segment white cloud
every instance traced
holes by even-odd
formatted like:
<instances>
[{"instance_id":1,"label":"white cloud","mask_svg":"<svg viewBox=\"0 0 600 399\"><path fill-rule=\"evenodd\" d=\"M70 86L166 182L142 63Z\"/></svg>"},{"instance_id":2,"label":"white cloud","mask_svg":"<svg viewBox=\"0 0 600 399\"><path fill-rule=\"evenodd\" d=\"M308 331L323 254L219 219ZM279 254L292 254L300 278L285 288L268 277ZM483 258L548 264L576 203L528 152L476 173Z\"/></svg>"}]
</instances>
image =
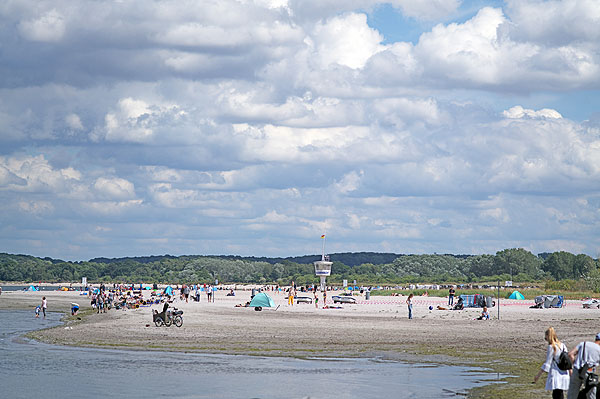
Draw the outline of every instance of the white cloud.
<instances>
[{"instance_id":1,"label":"white cloud","mask_svg":"<svg viewBox=\"0 0 600 399\"><path fill-rule=\"evenodd\" d=\"M123 116L129 119L135 119L147 114L150 114L151 112L147 103L141 100L136 100L132 98L128 97L120 100L118 104L121 112Z\"/></svg>"},{"instance_id":2,"label":"white cloud","mask_svg":"<svg viewBox=\"0 0 600 399\"><path fill-rule=\"evenodd\" d=\"M178 106L170 104L157 104L151 105L142 100L127 97L119 100L115 111L107 113L104 117L104 126L100 126L90 133L90 138L95 141L103 140L114 142L126 142L143 143L152 142L155 138L155 129L164 123L164 119L169 119L174 122L185 116L185 112L180 110Z\"/></svg>"},{"instance_id":3,"label":"white cloud","mask_svg":"<svg viewBox=\"0 0 600 399\"><path fill-rule=\"evenodd\" d=\"M80 118L77 114L71 113L66 116L65 119L67 126L74 130L83 130L84 128Z\"/></svg>"},{"instance_id":4,"label":"white cloud","mask_svg":"<svg viewBox=\"0 0 600 399\"><path fill-rule=\"evenodd\" d=\"M66 24L64 16L54 8L36 18L22 21L18 25L21 35L28 40L43 42L57 42L61 40L65 34L66 28Z\"/></svg>"},{"instance_id":5,"label":"white cloud","mask_svg":"<svg viewBox=\"0 0 600 399\"><path fill-rule=\"evenodd\" d=\"M24 212L36 215L42 216L50 214L54 210L54 206L50 202L46 201L22 201L18 204L20 210Z\"/></svg>"},{"instance_id":6,"label":"white cloud","mask_svg":"<svg viewBox=\"0 0 600 399\"><path fill-rule=\"evenodd\" d=\"M507 245L549 249L554 245L591 251L600 246L596 227L600 221L600 133L592 112L600 77L598 6L594 1L511 1L503 8L482 8L466 21L459 0L414 1L394 0L390 4L411 19L443 21L414 42L385 43L371 12L384 3L374 0L322 0L308 7L299 0L243 0L159 2L72 2L40 0L34 8L20 1L0 6L2 53L9 63L0 63L0 196L11 212L0 213L0 231L24 232L28 220L55 228L51 241L35 232L30 235L46 250L108 255L155 252L222 253L232 248L250 255L314 253L314 240L326 229L331 248L403 252L462 252L504 249ZM29 251L29 244L0 236L5 249ZM248 230L261 231L261 242ZM151 238L159 231L165 240ZM399 27L396 38L407 32Z\"/></svg>"},{"instance_id":7,"label":"white cloud","mask_svg":"<svg viewBox=\"0 0 600 399\"><path fill-rule=\"evenodd\" d=\"M349 14L332 18L324 22L317 24L311 37L316 51L318 61L321 66L326 68L333 64L343 65L353 69L362 68L370 57L379 52L384 50L385 46L381 45L383 38L379 33L368 26L366 15L362 14L351 13Z\"/></svg>"},{"instance_id":8,"label":"white cloud","mask_svg":"<svg viewBox=\"0 0 600 399\"><path fill-rule=\"evenodd\" d=\"M550 0L507 0L508 5L507 12L512 21L512 35L522 40L534 41L542 44L553 45L562 45L584 41L597 43L600 38L600 31L598 27L600 23L600 8L596 0L566 0L562 1Z\"/></svg>"},{"instance_id":9,"label":"white cloud","mask_svg":"<svg viewBox=\"0 0 600 399\"><path fill-rule=\"evenodd\" d=\"M130 182L121 178L108 178L102 177L95 180L93 187L95 191L101 198L117 200L128 200L135 197L135 192L134 185Z\"/></svg>"},{"instance_id":10,"label":"white cloud","mask_svg":"<svg viewBox=\"0 0 600 399\"><path fill-rule=\"evenodd\" d=\"M357 189L360 183L361 177L364 174L361 172L358 173L353 171L343 176L341 180L335 184L335 189L342 193L346 193L351 192Z\"/></svg>"},{"instance_id":11,"label":"white cloud","mask_svg":"<svg viewBox=\"0 0 600 399\"><path fill-rule=\"evenodd\" d=\"M531 54L532 49L518 47L506 50L518 51L521 55L503 54L499 51L503 47L498 37L498 27L506 21L500 9L484 8L474 17L463 24L438 25L430 32L422 35L415 49L419 58L428 72L456 80L481 84L493 84L499 81L504 68L510 63L510 59L516 56L521 57L526 54ZM504 57L509 57L506 63Z\"/></svg>"},{"instance_id":12,"label":"white cloud","mask_svg":"<svg viewBox=\"0 0 600 399\"><path fill-rule=\"evenodd\" d=\"M142 205L143 201L140 199L136 200L118 201L95 201L84 203L83 206L89 210L97 214L104 215L121 215L126 212L131 212L131 210L137 208Z\"/></svg>"},{"instance_id":13,"label":"white cloud","mask_svg":"<svg viewBox=\"0 0 600 399\"><path fill-rule=\"evenodd\" d=\"M503 111L503 115L507 118L514 119L526 117L534 118L538 118L542 117L544 118L559 119L563 116L555 110L551 109L543 109L536 111L529 109L525 109L521 106L514 106L507 110Z\"/></svg>"},{"instance_id":14,"label":"white cloud","mask_svg":"<svg viewBox=\"0 0 600 399\"><path fill-rule=\"evenodd\" d=\"M37 156L15 157L0 157L0 183L3 183L0 189L21 192L46 192L48 191L57 193L68 192L73 188L73 184L81 179L81 173L70 167L59 169L54 169L42 154Z\"/></svg>"}]
</instances>

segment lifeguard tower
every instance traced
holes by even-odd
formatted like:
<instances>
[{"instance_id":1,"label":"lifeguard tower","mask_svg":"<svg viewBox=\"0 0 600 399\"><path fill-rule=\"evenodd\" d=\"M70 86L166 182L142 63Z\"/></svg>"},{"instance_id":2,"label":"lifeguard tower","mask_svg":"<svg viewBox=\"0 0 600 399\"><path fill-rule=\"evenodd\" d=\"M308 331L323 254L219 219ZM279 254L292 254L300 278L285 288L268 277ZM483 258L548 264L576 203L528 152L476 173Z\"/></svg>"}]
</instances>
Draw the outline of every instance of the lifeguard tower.
<instances>
[{"instance_id":1,"label":"lifeguard tower","mask_svg":"<svg viewBox=\"0 0 600 399\"><path fill-rule=\"evenodd\" d=\"M329 256L325 254L325 249L324 251L325 243L325 236L320 237L323 239L323 248L322 257L320 261L314 261L315 271L315 275L320 277L320 288L322 292L326 290L326 277L331 274L331 269L333 262L331 262Z\"/></svg>"}]
</instances>

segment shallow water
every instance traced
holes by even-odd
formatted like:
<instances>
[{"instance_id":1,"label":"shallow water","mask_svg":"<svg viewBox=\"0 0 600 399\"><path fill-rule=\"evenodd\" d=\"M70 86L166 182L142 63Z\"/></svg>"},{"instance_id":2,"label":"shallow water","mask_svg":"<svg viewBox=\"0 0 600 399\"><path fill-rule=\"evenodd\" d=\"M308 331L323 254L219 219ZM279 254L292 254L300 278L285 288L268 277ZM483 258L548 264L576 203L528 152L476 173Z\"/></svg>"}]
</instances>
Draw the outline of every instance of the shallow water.
<instances>
[{"instance_id":1,"label":"shallow water","mask_svg":"<svg viewBox=\"0 0 600 399\"><path fill-rule=\"evenodd\" d=\"M29 285L1 285L2 291L22 291L26 290L31 286ZM51 286L39 286L39 291L55 291L59 290L61 286L59 285L53 285ZM35 287L38 284L34 284Z\"/></svg>"},{"instance_id":2,"label":"shallow water","mask_svg":"<svg viewBox=\"0 0 600 399\"><path fill-rule=\"evenodd\" d=\"M200 398L333 398L337 399L378 397L401 398L429 398L454 397L472 387L495 380L496 375L462 367L413 364L377 359L303 359L181 353L91 349L49 345L21 338L24 332L59 324L60 314L50 313L46 320L33 318L31 312L15 311L0 311L0 384L3 398L61 398L82 395L95 398L105 394L115 398L148 395L155 397Z\"/></svg>"}]
</instances>

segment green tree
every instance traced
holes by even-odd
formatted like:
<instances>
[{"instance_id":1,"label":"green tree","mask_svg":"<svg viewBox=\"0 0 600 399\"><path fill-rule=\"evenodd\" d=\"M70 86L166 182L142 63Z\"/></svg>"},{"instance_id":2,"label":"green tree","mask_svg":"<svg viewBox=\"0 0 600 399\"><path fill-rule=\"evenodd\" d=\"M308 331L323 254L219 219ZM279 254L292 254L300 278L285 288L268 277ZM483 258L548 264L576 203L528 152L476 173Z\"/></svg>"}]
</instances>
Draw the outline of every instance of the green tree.
<instances>
[{"instance_id":1,"label":"green tree","mask_svg":"<svg viewBox=\"0 0 600 399\"><path fill-rule=\"evenodd\" d=\"M566 279L575 277L574 275L575 255L562 251L558 251L550 254L543 263L541 267L546 272L550 273L554 279L558 280L562 279Z\"/></svg>"},{"instance_id":2,"label":"green tree","mask_svg":"<svg viewBox=\"0 0 600 399\"><path fill-rule=\"evenodd\" d=\"M522 248L513 248L497 252L494 258L494 266L496 274L507 273L511 275L511 280L516 275L520 273L524 273L532 278L534 278L540 274L542 261L530 252Z\"/></svg>"}]
</instances>

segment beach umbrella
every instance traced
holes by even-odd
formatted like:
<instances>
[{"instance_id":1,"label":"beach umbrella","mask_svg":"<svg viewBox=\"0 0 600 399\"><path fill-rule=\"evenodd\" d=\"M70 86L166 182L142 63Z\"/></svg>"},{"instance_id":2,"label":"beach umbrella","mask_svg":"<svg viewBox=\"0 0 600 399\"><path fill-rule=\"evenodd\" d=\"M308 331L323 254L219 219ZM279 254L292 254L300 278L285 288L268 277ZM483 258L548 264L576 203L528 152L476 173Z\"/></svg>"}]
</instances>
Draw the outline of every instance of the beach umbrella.
<instances>
[{"instance_id":1,"label":"beach umbrella","mask_svg":"<svg viewBox=\"0 0 600 399\"><path fill-rule=\"evenodd\" d=\"M517 291L513 291L513 292L509 297L509 299L513 299L524 300L525 298L521 293Z\"/></svg>"}]
</instances>

